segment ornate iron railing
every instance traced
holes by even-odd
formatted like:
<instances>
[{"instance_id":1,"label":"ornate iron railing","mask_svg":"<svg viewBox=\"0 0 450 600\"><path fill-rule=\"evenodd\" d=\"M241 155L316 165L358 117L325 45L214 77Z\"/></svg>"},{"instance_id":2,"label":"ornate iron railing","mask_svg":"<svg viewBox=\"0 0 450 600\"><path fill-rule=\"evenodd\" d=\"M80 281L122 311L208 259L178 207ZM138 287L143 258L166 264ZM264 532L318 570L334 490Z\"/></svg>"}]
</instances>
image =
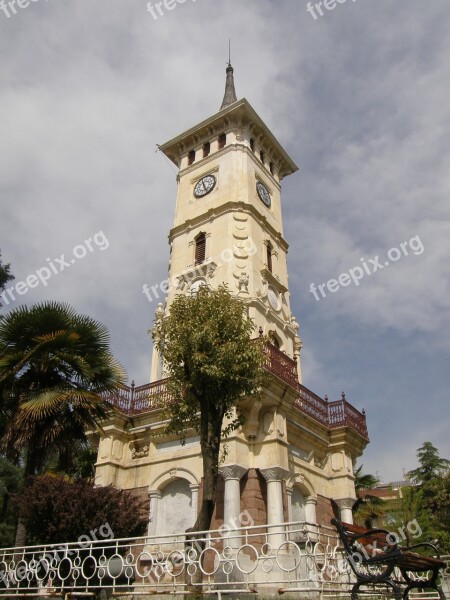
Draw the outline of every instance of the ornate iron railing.
<instances>
[{"instance_id":1,"label":"ornate iron railing","mask_svg":"<svg viewBox=\"0 0 450 600\"><path fill-rule=\"evenodd\" d=\"M251 526L238 529L227 528L195 534L195 540L187 540L184 532L138 539L113 539L7 549L0 550L0 596L32 596L97 595L102 588L107 590L108 595L187 594L195 583L197 592L217 595L260 592L268 595L293 591L317 592L348 589L350 580L349 570L339 549L336 535L333 529L300 522L267 526ZM88 535L79 538L89 539Z\"/></svg>"},{"instance_id":2,"label":"ornate iron railing","mask_svg":"<svg viewBox=\"0 0 450 600\"><path fill-rule=\"evenodd\" d=\"M298 397L294 403L295 408L330 429L346 426L354 430L368 440L368 434L365 413L359 411L348 402L343 394L341 399L333 402L329 402L321 398L298 382L296 362L270 343L264 347L264 367L267 371L292 387L298 392ZM167 378L137 387L132 382L132 386L124 386L115 393L104 397L121 412L131 416L162 408L171 401L171 396L167 386Z\"/></svg>"},{"instance_id":3,"label":"ornate iron railing","mask_svg":"<svg viewBox=\"0 0 450 600\"><path fill-rule=\"evenodd\" d=\"M188 539L184 532L140 538L112 539L113 533L108 523L81 536L77 542L48 545L0 549L0 597L54 597L99 596L100 590L105 590L105 597L168 594L183 596L195 592L216 595L220 600L222 595L258 593L259 597L283 594L299 594L312 600L335 597L349 598L355 577L341 548L334 529L302 521L270 525L235 527L222 526L219 530L195 533ZM441 575L441 584L445 592L449 592L450 557L442 557L448 566ZM389 588L384 589L370 588L372 597L392 597ZM411 592L411 598L433 598L438 595L426 589L426 596L421 596L421 592Z\"/></svg>"}]
</instances>

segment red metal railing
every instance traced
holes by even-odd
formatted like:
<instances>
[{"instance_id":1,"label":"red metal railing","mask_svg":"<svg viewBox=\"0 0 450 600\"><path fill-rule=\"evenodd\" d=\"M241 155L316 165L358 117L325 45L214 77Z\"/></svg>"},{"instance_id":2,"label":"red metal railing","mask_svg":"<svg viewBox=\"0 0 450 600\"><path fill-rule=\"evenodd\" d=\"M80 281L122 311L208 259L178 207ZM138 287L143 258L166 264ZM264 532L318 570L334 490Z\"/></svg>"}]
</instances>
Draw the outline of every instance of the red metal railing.
<instances>
[{"instance_id":1,"label":"red metal railing","mask_svg":"<svg viewBox=\"0 0 450 600\"><path fill-rule=\"evenodd\" d=\"M298 396L294 403L294 407L328 428L332 429L346 426L354 430L367 440L368 435L365 412L360 412L348 402L343 393L340 400L330 402L321 398L298 382L296 362L273 345L269 344L264 347L265 359L264 368L270 373L297 390ZM129 386L124 386L115 393L107 395L106 399L122 413L131 416L163 408L171 401L171 396L167 386L167 378L137 387L133 384Z\"/></svg>"}]
</instances>

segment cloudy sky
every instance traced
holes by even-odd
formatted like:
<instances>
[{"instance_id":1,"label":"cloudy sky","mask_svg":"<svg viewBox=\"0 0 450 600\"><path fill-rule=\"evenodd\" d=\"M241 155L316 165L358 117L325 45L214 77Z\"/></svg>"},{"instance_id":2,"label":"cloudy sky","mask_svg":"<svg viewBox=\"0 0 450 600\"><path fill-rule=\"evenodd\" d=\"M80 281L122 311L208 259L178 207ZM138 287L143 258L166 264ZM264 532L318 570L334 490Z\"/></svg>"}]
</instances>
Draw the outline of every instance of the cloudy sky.
<instances>
[{"instance_id":1,"label":"cloudy sky","mask_svg":"<svg viewBox=\"0 0 450 600\"><path fill-rule=\"evenodd\" d=\"M427 439L449 458L449 270L450 228L449 213L450 49L448 0L342 0L331 10L313 8L301 0L173 0L171 10L148 12L146 0L35 0L27 5L4 5L0 12L1 84L0 156L1 221L0 242L3 260L10 263L18 284L41 268L54 269L48 280L12 299L1 311L48 299L63 300L109 326L113 352L139 386L149 380L151 341L147 334L156 309L141 292L144 282L152 285L166 278L168 257L167 234L173 218L176 186L174 169L155 147L216 112L222 101L229 36L238 97L246 97L300 167L300 171L283 181L284 234L290 245L288 260L292 308L302 327L304 384L319 395L337 399L342 391L355 406L366 409L371 442L362 459L365 469L390 482L416 466L415 450ZM364 264L368 266L358 285L321 287L326 295L310 293L310 284L324 284ZM64 254L68 267L57 261Z\"/></svg>"}]
</instances>

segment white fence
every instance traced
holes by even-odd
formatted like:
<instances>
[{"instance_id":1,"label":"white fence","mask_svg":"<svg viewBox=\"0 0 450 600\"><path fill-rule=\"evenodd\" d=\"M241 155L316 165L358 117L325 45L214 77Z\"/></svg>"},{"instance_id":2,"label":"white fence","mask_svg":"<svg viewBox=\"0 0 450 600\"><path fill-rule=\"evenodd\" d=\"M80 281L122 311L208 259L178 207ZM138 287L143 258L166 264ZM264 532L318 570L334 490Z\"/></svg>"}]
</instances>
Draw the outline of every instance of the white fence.
<instances>
[{"instance_id":1,"label":"white fence","mask_svg":"<svg viewBox=\"0 0 450 600\"><path fill-rule=\"evenodd\" d=\"M113 596L126 595L132 596L162 594L188 595L194 588L204 594L226 595L233 594L257 594L264 596L282 593L304 598L349 597L354 578L340 549L335 530L301 522L261 527L255 526L238 529L211 531L195 535L195 540L186 539L186 534L130 539L93 541L0 550L0 596L7 597L35 596L96 595L102 590Z\"/></svg>"}]
</instances>

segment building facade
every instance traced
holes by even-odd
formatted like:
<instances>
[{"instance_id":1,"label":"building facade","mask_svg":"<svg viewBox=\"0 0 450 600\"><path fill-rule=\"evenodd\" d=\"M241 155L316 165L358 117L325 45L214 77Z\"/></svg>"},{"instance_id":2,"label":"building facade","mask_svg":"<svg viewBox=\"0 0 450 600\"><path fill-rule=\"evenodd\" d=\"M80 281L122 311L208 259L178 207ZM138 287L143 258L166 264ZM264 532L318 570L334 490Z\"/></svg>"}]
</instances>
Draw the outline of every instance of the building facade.
<instances>
[{"instance_id":1,"label":"building facade","mask_svg":"<svg viewBox=\"0 0 450 600\"><path fill-rule=\"evenodd\" d=\"M344 395L334 402L322 399L303 386L301 375L301 344L298 321L291 312L286 261L288 245L283 235L280 182L298 168L246 99L236 100L232 66L228 65L224 100L219 112L162 145L160 149L178 168L174 224L169 234L169 272L166 302L157 306L157 317L167 314L174 296L180 293L191 294L202 285L215 287L223 283L247 304L250 317L255 321L258 334L269 337L265 367L271 376L260 398L245 401L246 421L227 441L227 455L221 470L213 529L223 524L274 524L289 521L304 521L314 524L328 523L337 509L343 521L351 522L351 508L356 498L352 465L368 442L365 416L347 402ZM154 349L151 364L150 383L137 388L132 386L111 398L118 410L105 425L99 446L95 483L129 489L149 499L149 534L159 535L183 532L194 524L201 500L202 486L202 463L198 438L195 431L188 433L185 445L166 433L161 409L169 398L160 358Z\"/></svg>"}]
</instances>

